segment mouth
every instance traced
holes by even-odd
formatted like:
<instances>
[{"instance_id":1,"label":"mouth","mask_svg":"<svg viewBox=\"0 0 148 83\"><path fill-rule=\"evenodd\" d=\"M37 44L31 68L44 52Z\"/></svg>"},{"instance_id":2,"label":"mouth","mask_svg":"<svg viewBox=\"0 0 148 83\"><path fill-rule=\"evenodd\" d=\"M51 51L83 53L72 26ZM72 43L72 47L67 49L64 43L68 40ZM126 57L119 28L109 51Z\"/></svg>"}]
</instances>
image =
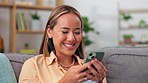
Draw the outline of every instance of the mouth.
<instances>
[{"instance_id":1,"label":"mouth","mask_svg":"<svg viewBox=\"0 0 148 83\"><path fill-rule=\"evenodd\" d=\"M72 44L64 43L64 45L67 49L72 50L76 47L76 43L70 43Z\"/></svg>"}]
</instances>

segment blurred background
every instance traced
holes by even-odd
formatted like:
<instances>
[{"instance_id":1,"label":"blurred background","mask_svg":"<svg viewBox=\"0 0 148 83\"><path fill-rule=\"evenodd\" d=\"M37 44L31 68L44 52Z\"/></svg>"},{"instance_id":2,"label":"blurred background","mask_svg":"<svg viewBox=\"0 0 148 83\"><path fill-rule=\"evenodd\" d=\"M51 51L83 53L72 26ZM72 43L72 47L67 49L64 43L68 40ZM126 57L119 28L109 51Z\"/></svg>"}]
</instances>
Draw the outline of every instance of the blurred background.
<instances>
[{"instance_id":1,"label":"blurred background","mask_svg":"<svg viewBox=\"0 0 148 83\"><path fill-rule=\"evenodd\" d=\"M95 32L91 31L87 34L89 39L89 40L93 42L89 45L85 46L85 50L88 51L98 51L99 49L100 48L112 46L132 46L143 45L147 45L148 35L148 6L148 1L146 0L64 0L63 4L70 5L76 8L81 14L83 16L87 17L87 18L96 32L99 32L99 34L95 34ZM5 52L10 52L10 45L14 43L10 42L11 37L10 33L11 33L10 27L11 29L11 23L10 18L14 16L11 15L11 7L8 7L0 6L0 35L2 36L4 43L4 48ZM17 33L16 36L16 42L15 40L16 46L16 52L19 52L20 49L24 49L24 45L25 47L26 43L29 49L33 49L36 51L38 51L40 44L42 40L42 33L40 34L27 34ZM33 13L33 14L37 13L39 15L40 19L40 28L39 30L43 31L45 27L47 21L50 14L50 10L40 10L24 8L25 9L19 8L15 11L18 12L23 12L24 16L25 23L28 28L32 25L31 19L31 15L29 15ZM42 2L42 6L47 6L51 5L55 6L56 0L55 0L51 0L49 4L49 1L50 0L45 0ZM35 5L37 1L33 0L21 0L23 1L27 1L31 2L26 4L32 5ZM130 38L130 35L132 35L131 40L125 40L125 38ZM17 3L13 0L13 1L10 0L11 3ZM16 0L17 1L22 1L20 0ZM61 1L59 0L57 0L57 1ZM3 2L2 0L0 1Z\"/></svg>"}]
</instances>

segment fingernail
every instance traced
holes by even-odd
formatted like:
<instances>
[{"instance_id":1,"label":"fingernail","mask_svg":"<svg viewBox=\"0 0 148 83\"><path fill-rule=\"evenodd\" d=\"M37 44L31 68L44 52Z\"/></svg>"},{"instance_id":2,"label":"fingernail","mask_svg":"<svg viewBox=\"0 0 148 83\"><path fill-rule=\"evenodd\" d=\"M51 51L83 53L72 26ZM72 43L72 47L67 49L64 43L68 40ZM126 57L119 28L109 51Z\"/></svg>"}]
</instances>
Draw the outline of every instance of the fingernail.
<instances>
[{"instance_id":1,"label":"fingernail","mask_svg":"<svg viewBox=\"0 0 148 83\"><path fill-rule=\"evenodd\" d=\"M97 61L96 57L94 60Z\"/></svg>"}]
</instances>

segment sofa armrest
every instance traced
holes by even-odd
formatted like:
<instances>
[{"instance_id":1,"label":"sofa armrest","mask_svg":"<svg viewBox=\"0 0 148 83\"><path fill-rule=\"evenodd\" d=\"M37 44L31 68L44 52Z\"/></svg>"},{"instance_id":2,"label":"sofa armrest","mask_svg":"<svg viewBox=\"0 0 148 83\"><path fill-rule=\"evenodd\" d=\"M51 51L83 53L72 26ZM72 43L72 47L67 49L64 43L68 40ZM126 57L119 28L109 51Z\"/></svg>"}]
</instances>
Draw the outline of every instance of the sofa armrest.
<instances>
[{"instance_id":1,"label":"sofa armrest","mask_svg":"<svg viewBox=\"0 0 148 83\"><path fill-rule=\"evenodd\" d=\"M8 58L11 63L12 66L17 80L19 79L19 75L23 64L26 60L34 56L34 55L21 54L15 53L5 53L5 54Z\"/></svg>"}]
</instances>

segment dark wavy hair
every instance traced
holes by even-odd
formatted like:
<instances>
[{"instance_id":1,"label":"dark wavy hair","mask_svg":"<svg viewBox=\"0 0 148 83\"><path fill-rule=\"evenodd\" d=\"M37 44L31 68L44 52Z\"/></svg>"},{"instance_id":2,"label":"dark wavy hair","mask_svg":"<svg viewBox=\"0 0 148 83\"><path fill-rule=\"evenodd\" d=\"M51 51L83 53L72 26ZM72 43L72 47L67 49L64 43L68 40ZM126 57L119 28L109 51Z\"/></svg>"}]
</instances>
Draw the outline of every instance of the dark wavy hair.
<instances>
[{"instance_id":1,"label":"dark wavy hair","mask_svg":"<svg viewBox=\"0 0 148 83\"><path fill-rule=\"evenodd\" d=\"M80 13L74 8L70 6L66 5L60 5L62 6L58 6L54 9L53 10L50 15L49 19L46 25L45 30L42 41L39 52L40 54L44 54L45 56L49 56L50 52L52 51L56 54L54 47L53 40L52 38L48 38L47 33L47 29L50 28L52 31L54 27L57 23L57 19L61 16L68 13L72 13L76 15L77 15L81 22L81 28L83 28L82 19ZM83 44L82 40L78 48L76 49L75 54L78 55L82 60L84 57ZM48 27L49 25L50 27Z\"/></svg>"}]
</instances>

